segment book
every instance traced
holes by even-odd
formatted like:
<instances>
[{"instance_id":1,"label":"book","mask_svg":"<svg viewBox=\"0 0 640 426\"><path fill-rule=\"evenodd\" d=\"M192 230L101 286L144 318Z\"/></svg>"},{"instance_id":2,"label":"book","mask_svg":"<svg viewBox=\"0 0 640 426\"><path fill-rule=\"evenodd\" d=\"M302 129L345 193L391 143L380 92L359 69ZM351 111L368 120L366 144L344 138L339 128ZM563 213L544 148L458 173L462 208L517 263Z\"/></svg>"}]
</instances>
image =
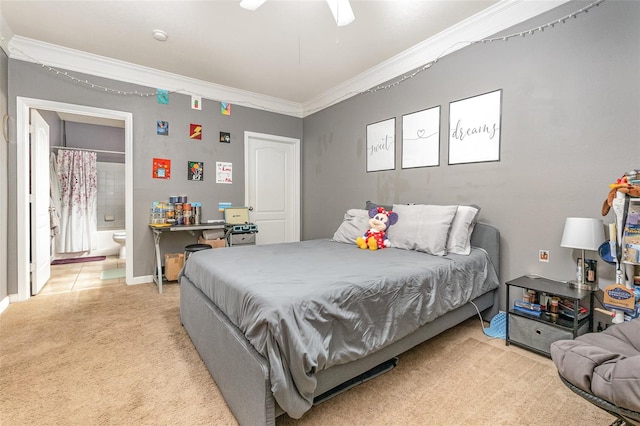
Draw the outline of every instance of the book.
<instances>
[{"instance_id":1,"label":"book","mask_svg":"<svg viewBox=\"0 0 640 426\"><path fill-rule=\"evenodd\" d=\"M522 313L528 315L539 317L541 316L542 312L538 311L536 311L524 308L518 306L514 306L514 311Z\"/></svg>"},{"instance_id":2,"label":"book","mask_svg":"<svg viewBox=\"0 0 640 426\"><path fill-rule=\"evenodd\" d=\"M542 305L529 302L522 300L516 300L514 303L515 306L526 309L539 312L540 310L541 312L541 306Z\"/></svg>"},{"instance_id":3,"label":"book","mask_svg":"<svg viewBox=\"0 0 640 426\"><path fill-rule=\"evenodd\" d=\"M634 202L629 204L627 220L625 224L623 234L623 262L638 264L640 263L640 203Z\"/></svg>"}]
</instances>

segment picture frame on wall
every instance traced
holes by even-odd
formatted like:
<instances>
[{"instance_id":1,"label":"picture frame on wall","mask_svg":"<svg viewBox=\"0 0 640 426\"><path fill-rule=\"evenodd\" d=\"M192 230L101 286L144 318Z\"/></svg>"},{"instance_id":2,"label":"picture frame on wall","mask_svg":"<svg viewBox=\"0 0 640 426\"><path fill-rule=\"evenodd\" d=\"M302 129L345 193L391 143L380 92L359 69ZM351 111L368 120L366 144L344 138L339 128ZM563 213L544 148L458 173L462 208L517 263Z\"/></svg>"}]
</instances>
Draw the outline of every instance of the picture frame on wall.
<instances>
[{"instance_id":1,"label":"picture frame on wall","mask_svg":"<svg viewBox=\"0 0 640 426\"><path fill-rule=\"evenodd\" d=\"M450 103L449 118L449 142L448 153L450 165L457 164L485 162L500 161L501 117L502 89L456 101Z\"/></svg>"},{"instance_id":2,"label":"picture frame on wall","mask_svg":"<svg viewBox=\"0 0 640 426\"><path fill-rule=\"evenodd\" d=\"M440 148L440 106L436 106L431 108L404 115L402 123L402 169L424 167L439 166Z\"/></svg>"},{"instance_id":3,"label":"picture frame on wall","mask_svg":"<svg viewBox=\"0 0 640 426\"><path fill-rule=\"evenodd\" d=\"M170 179L171 171L171 159L153 158L152 165L152 177L155 179Z\"/></svg>"},{"instance_id":4,"label":"picture frame on wall","mask_svg":"<svg viewBox=\"0 0 640 426\"><path fill-rule=\"evenodd\" d=\"M195 161L188 161L187 179L191 181L204 181L204 163Z\"/></svg>"},{"instance_id":5,"label":"picture frame on wall","mask_svg":"<svg viewBox=\"0 0 640 426\"><path fill-rule=\"evenodd\" d=\"M366 171L370 172L388 170L395 170L395 127L396 117L367 125L366 128Z\"/></svg>"}]
</instances>

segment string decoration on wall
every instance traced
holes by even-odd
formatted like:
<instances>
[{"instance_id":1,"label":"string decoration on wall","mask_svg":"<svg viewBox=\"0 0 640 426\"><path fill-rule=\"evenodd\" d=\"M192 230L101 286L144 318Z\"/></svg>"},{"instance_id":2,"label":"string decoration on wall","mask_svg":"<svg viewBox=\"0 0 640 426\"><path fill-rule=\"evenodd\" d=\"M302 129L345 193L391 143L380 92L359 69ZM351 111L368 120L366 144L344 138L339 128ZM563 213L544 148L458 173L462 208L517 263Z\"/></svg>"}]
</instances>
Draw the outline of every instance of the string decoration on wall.
<instances>
[{"instance_id":1,"label":"string decoration on wall","mask_svg":"<svg viewBox=\"0 0 640 426\"><path fill-rule=\"evenodd\" d=\"M500 41L505 42L513 38L522 38L528 35L532 35L537 32L542 32L546 29L555 27L556 25L563 24L568 20L573 18L577 18L580 14L589 12L589 10L603 3L606 0L596 0L596 1L574 12L560 18L539 26L523 31L503 36L483 39L474 41L464 41L458 42L446 49L434 59L416 70L410 74L404 75L395 81L385 85L379 85L375 87L358 93L359 94L374 93L381 90L388 90L414 77L424 71L430 68L434 65L452 49L461 44L470 45L487 43Z\"/></svg>"},{"instance_id":2,"label":"string decoration on wall","mask_svg":"<svg viewBox=\"0 0 640 426\"><path fill-rule=\"evenodd\" d=\"M446 49L434 59L410 73L398 78L394 82L374 87L364 91L347 93L335 100L335 103L354 96L391 89L429 69L434 65L453 48L462 44L468 46L476 44L496 42L506 42L514 38L523 38L567 22L569 20L577 17L582 14L587 13L593 8L598 6L606 0L596 0L588 5L576 11L542 25L537 26L523 31L503 36L486 38L474 41L459 41ZM116 89L98 84L85 79L78 78L66 71L47 65L19 49L9 48L6 38L0 32L0 44L7 51L11 50L17 52L43 68L63 78L67 78L77 84L84 85L95 90L117 95L126 96L157 97L159 91L155 90L147 92ZM288 112L263 107L244 100L222 100L210 99L214 101L224 102L228 105L232 103L265 110L276 113L288 114ZM167 94L177 93L205 98L201 94L195 93L182 88L180 89L166 90ZM311 114L323 108L319 108L307 111Z\"/></svg>"}]
</instances>

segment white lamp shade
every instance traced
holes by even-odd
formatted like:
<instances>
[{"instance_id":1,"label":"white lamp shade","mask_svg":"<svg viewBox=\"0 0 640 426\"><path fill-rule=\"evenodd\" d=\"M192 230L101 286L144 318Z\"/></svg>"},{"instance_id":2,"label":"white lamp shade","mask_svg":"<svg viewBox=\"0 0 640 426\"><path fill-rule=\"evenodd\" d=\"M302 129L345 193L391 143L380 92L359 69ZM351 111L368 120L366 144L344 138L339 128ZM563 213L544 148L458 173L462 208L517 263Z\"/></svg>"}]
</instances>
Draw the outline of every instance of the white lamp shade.
<instances>
[{"instance_id":1,"label":"white lamp shade","mask_svg":"<svg viewBox=\"0 0 640 426\"><path fill-rule=\"evenodd\" d=\"M605 239L604 232L604 226L602 220L590 218L573 218L567 218L565 224L561 242L562 247L586 250L597 250Z\"/></svg>"}]
</instances>

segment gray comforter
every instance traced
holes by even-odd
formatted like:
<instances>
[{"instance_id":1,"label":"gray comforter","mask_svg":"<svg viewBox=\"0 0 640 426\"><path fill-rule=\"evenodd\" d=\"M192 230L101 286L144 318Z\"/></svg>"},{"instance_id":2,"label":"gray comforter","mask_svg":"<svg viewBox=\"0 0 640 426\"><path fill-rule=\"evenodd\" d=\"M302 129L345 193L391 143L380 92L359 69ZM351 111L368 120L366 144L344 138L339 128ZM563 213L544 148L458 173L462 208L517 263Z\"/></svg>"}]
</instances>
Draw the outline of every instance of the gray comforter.
<instances>
[{"instance_id":1,"label":"gray comforter","mask_svg":"<svg viewBox=\"0 0 640 426\"><path fill-rule=\"evenodd\" d=\"M483 249L473 249L469 256L453 255L439 257L418 252L391 248L377 251L361 250L355 246L327 240L314 240L297 243L239 247L201 251L191 255L182 273L219 307L244 334L257 351L268 359L273 394L278 404L293 418L299 418L311 407L316 383L315 373L332 366L361 358L411 333L424 324L499 285L496 273Z\"/></svg>"}]
</instances>

